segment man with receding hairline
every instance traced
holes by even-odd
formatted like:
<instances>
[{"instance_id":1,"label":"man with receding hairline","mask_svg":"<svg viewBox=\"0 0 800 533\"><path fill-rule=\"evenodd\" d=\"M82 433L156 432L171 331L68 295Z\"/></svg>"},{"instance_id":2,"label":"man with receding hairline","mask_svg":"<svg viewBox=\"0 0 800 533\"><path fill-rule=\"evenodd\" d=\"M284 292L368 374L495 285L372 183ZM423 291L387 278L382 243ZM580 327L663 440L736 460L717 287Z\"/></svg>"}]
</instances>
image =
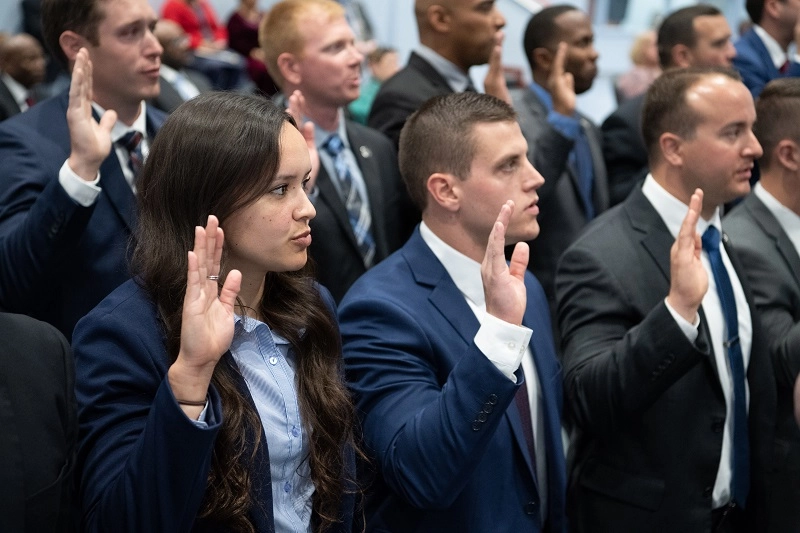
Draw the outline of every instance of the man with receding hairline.
<instances>
[{"instance_id":1,"label":"man with receding hairline","mask_svg":"<svg viewBox=\"0 0 800 533\"><path fill-rule=\"evenodd\" d=\"M773 453L775 386L766 343L743 270L720 222L720 206L748 193L753 164L763 151L752 132L756 114L750 93L733 70L719 68L666 70L648 89L643 114L643 126L651 170L641 187L636 187L622 204L596 219L561 258L556 279L559 321L563 337L566 411L573 430L574 461L569 483L571 531L724 532L764 531Z\"/></svg>"},{"instance_id":2,"label":"man with receding hairline","mask_svg":"<svg viewBox=\"0 0 800 533\"><path fill-rule=\"evenodd\" d=\"M414 9L420 41L420 45L411 53L407 65L382 85L373 103L368 120L368 125L383 132L397 145L402 127L409 115L419 108L422 103L432 97L466 90L476 91L468 72L471 67L488 63L490 68L484 81L485 92L510 102L502 71L501 49L505 19L498 9L495 0L416 0Z\"/></svg>"},{"instance_id":3,"label":"man with receding hairline","mask_svg":"<svg viewBox=\"0 0 800 533\"><path fill-rule=\"evenodd\" d=\"M338 307L346 375L361 416L364 448L376 473L365 502L366 531L447 533L540 532L565 533L565 470L560 420L561 376L553 342L547 303L539 283L526 269L529 241L538 236L538 191L544 180L526 158L527 145L509 105L489 95L466 92L432 98L408 119L400 138L400 167L411 196L422 211L422 221L404 247L365 274L353 286ZM505 262L504 245L515 246L509 265Z\"/></svg>"}]
</instances>

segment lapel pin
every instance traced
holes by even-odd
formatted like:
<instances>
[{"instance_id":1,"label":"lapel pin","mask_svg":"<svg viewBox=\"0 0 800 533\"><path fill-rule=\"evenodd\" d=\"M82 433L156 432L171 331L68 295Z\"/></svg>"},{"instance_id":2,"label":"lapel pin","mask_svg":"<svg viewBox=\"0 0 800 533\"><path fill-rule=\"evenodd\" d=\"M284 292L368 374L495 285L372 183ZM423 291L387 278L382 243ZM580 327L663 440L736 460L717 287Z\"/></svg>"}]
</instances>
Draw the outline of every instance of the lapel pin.
<instances>
[{"instance_id":1,"label":"lapel pin","mask_svg":"<svg viewBox=\"0 0 800 533\"><path fill-rule=\"evenodd\" d=\"M359 150L360 153L363 158L370 158L372 154L371 150L366 146L361 146L360 145Z\"/></svg>"}]
</instances>

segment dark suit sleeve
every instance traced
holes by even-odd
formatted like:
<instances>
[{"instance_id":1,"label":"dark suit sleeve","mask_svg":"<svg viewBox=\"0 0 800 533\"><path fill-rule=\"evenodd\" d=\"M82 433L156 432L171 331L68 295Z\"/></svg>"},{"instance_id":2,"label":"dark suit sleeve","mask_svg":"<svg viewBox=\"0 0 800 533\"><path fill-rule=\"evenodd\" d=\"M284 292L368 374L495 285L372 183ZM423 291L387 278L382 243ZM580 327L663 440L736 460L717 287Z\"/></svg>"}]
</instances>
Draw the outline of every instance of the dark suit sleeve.
<instances>
[{"instance_id":1,"label":"dark suit sleeve","mask_svg":"<svg viewBox=\"0 0 800 533\"><path fill-rule=\"evenodd\" d=\"M33 145L37 136L34 131L20 127L18 120L13 127L0 127L0 160L2 164L0 171L0 307L10 311L31 314L52 296L53 287L61 283L58 277L59 265L76 249L95 206L81 207L71 199L58 181L58 170L67 157L57 162L48 157L59 152L48 139L38 139L42 144L48 146L47 155Z\"/></svg>"},{"instance_id":2,"label":"dark suit sleeve","mask_svg":"<svg viewBox=\"0 0 800 533\"><path fill-rule=\"evenodd\" d=\"M368 452L374 455L379 470L391 489L417 508L438 510L448 508L460 494L503 418L503 414L519 386L501 374L473 343L466 347L457 338L449 348L463 353L447 376L437 369L435 351L441 348L442 339L431 339L431 325L423 323L405 309L385 299L354 297L350 294L339 310L347 379L357 398L357 407L363 417L364 442ZM494 407L481 424L474 421L490 397Z\"/></svg>"},{"instance_id":3,"label":"dark suit sleeve","mask_svg":"<svg viewBox=\"0 0 800 533\"><path fill-rule=\"evenodd\" d=\"M631 122L617 112L613 112L603 123L601 128L603 152L608 175L610 205L615 205L622 202L636 185L643 180L648 171L648 164L646 151L643 146L638 124L634 126Z\"/></svg>"},{"instance_id":4,"label":"dark suit sleeve","mask_svg":"<svg viewBox=\"0 0 800 533\"><path fill-rule=\"evenodd\" d=\"M213 386L209 391L208 428L199 428L186 417L174 399L166 377L166 356L154 320L141 320L136 311L105 314L94 311L77 325L74 337L77 374L77 393L81 434L78 463L81 469L82 525L84 531L189 531L196 518L205 490L213 446L222 420L220 400Z\"/></svg>"},{"instance_id":5,"label":"dark suit sleeve","mask_svg":"<svg viewBox=\"0 0 800 533\"><path fill-rule=\"evenodd\" d=\"M560 325L563 338L566 398L578 425L584 429L599 434L609 434L619 427L639 417L670 387L708 354L704 328L700 327L697 343L692 344L680 329L663 300L643 316L628 293L632 284L618 278L592 253L576 245L566 251L559 264L556 281ZM628 258L626 272L637 266Z\"/></svg>"}]
</instances>

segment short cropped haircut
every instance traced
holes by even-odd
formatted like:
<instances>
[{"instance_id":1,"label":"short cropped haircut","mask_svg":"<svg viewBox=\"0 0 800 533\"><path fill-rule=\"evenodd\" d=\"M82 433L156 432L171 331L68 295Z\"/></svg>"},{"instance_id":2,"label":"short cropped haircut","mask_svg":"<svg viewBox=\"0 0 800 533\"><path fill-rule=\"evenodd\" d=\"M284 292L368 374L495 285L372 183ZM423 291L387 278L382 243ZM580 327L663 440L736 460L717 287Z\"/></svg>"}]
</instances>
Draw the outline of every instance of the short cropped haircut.
<instances>
[{"instance_id":1,"label":"short cropped haircut","mask_svg":"<svg viewBox=\"0 0 800 533\"><path fill-rule=\"evenodd\" d=\"M41 7L42 35L46 45L50 52L65 70L69 70L69 61L61 47L59 40L62 33L66 31L72 31L82 36L94 46L99 45L98 27L105 15L101 2L107 0L42 0Z\"/></svg>"},{"instance_id":2,"label":"short cropped haircut","mask_svg":"<svg viewBox=\"0 0 800 533\"><path fill-rule=\"evenodd\" d=\"M562 4L547 7L534 14L529 21L524 34L523 41L523 49L528 59L531 69L534 70L534 61L532 52L538 48L546 48L554 51L561 38L562 29L555 23L555 19L564 13L579 9L571 5Z\"/></svg>"},{"instance_id":3,"label":"short cropped haircut","mask_svg":"<svg viewBox=\"0 0 800 533\"><path fill-rule=\"evenodd\" d=\"M423 213L427 204L427 180L433 173L446 173L454 175L463 180L469 177L471 166L476 150L474 139L474 126L483 123L516 122L516 113L508 104L492 96L469 91L432 98L422 105L406 122L401 132L399 143L399 167L411 198Z\"/></svg>"},{"instance_id":4,"label":"short cropped haircut","mask_svg":"<svg viewBox=\"0 0 800 533\"><path fill-rule=\"evenodd\" d=\"M746 10L751 20L755 24L760 24L763 14L764 4L764 0L746 0L745 5Z\"/></svg>"},{"instance_id":5,"label":"short cropped haircut","mask_svg":"<svg viewBox=\"0 0 800 533\"><path fill-rule=\"evenodd\" d=\"M682 44L692 49L696 44L697 38L694 26L695 19L704 16L718 16L722 15L719 9L713 6L705 4L698 4L680 9L672 13L665 18L658 29L657 42L660 63L662 68L666 69L673 66L671 51L677 45Z\"/></svg>"},{"instance_id":6,"label":"short cropped haircut","mask_svg":"<svg viewBox=\"0 0 800 533\"><path fill-rule=\"evenodd\" d=\"M651 167L658 158L659 150L659 140L662 135L668 132L690 140L695 135L696 129L702 118L689 105L686 98L687 92L700 81L711 76L724 76L736 81L741 81L739 74L732 69L721 67L690 67L692 68L667 70L653 82L646 94L642 115L642 129Z\"/></svg>"},{"instance_id":7,"label":"short cropped haircut","mask_svg":"<svg viewBox=\"0 0 800 533\"><path fill-rule=\"evenodd\" d=\"M768 169L773 163L772 159L773 151L781 140L788 139L800 143L800 78L779 78L767 84L756 102L756 111L757 119L753 129L756 136L763 149L763 157L758 161L762 169Z\"/></svg>"},{"instance_id":8,"label":"short cropped haircut","mask_svg":"<svg viewBox=\"0 0 800 533\"><path fill-rule=\"evenodd\" d=\"M306 36L300 22L301 18L316 11L324 14L331 20L346 16L342 5L332 0L285 0L274 5L263 18L259 30L259 42L265 56L268 72L279 87L284 88L285 82L278 66L278 57L283 53L300 54L305 46Z\"/></svg>"}]
</instances>

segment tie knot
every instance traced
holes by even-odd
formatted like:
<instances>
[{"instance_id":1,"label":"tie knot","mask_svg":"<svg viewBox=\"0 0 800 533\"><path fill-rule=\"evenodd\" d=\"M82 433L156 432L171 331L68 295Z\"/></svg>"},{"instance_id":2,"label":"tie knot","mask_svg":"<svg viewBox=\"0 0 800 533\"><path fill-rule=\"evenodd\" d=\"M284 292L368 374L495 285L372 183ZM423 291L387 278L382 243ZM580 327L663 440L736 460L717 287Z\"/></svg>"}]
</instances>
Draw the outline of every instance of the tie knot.
<instances>
[{"instance_id":1,"label":"tie knot","mask_svg":"<svg viewBox=\"0 0 800 533\"><path fill-rule=\"evenodd\" d=\"M703 249L707 252L718 252L720 244L720 234L716 227L711 224L704 233L702 237L702 243Z\"/></svg>"},{"instance_id":2,"label":"tie knot","mask_svg":"<svg viewBox=\"0 0 800 533\"><path fill-rule=\"evenodd\" d=\"M342 140L338 134L333 134L324 142L323 147L332 157L336 157L343 151L344 147Z\"/></svg>"},{"instance_id":3,"label":"tie knot","mask_svg":"<svg viewBox=\"0 0 800 533\"><path fill-rule=\"evenodd\" d=\"M126 148L130 152L136 150L140 143L143 137L141 133L137 131L129 131L117 141L121 145Z\"/></svg>"}]
</instances>

